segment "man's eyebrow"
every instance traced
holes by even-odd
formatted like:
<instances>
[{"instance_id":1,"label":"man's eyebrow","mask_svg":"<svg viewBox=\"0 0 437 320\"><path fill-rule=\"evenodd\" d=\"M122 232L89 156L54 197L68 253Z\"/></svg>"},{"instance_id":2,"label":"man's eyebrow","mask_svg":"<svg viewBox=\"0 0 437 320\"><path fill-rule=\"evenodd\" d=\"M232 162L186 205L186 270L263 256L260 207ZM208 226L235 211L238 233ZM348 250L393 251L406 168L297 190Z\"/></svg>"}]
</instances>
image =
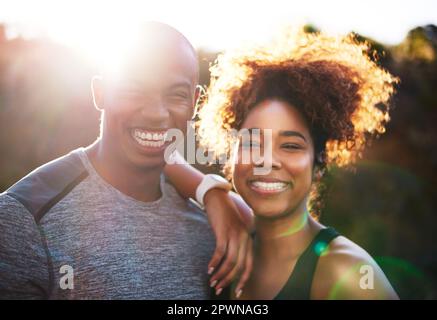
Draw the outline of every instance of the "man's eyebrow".
<instances>
[{"instance_id":1,"label":"man's eyebrow","mask_svg":"<svg viewBox=\"0 0 437 320\"><path fill-rule=\"evenodd\" d=\"M115 82L116 83L121 84L128 87L133 87L137 89L139 89L143 88L147 86L147 82L145 82L135 79L130 78L126 78L121 81L120 80ZM192 84L190 81L186 80L178 80L178 81L172 84L167 89L171 90L179 88L186 88L190 90L192 88Z\"/></svg>"},{"instance_id":2,"label":"man's eyebrow","mask_svg":"<svg viewBox=\"0 0 437 320\"><path fill-rule=\"evenodd\" d=\"M120 79L105 79L106 82L113 85L129 87L135 86L136 87L141 87L141 82L137 80L128 78L122 78Z\"/></svg>"},{"instance_id":3,"label":"man's eyebrow","mask_svg":"<svg viewBox=\"0 0 437 320\"><path fill-rule=\"evenodd\" d=\"M169 87L170 90L180 88L184 88L191 89L192 87L192 86L191 82L182 80L180 81L178 81L178 82L171 85Z\"/></svg>"}]
</instances>

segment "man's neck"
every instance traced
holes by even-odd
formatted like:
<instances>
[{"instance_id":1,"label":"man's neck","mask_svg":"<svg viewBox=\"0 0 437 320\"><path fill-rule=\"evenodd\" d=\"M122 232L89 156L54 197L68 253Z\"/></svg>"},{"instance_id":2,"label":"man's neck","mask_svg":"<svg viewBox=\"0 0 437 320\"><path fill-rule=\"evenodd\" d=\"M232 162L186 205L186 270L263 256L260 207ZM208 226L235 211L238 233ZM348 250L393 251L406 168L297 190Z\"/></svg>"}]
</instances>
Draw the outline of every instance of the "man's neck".
<instances>
[{"instance_id":1,"label":"man's neck","mask_svg":"<svg viewBox=\"0 0 437 320\"><path fill-rule=\"evenodd\" d=\"M97 141L85 149L87 155L96 171L103 179L121 192L137 200L145 202L149 202L157 200L161 197L160 181L163 168L159 168L147 169L135 167L113 155L110 151L99 138Z\"/></svg>"}]
</instances>

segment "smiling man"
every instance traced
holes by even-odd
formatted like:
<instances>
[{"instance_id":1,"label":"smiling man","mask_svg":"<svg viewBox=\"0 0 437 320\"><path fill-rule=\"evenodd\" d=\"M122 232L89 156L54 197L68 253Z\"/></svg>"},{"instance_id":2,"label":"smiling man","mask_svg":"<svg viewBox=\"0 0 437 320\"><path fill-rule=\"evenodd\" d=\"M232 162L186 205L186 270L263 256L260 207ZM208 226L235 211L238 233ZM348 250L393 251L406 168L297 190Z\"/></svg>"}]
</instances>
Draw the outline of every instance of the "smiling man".
<instances>
[{"instance_id":1,"label":"smiling man","mask_svg":"<svg viewBox=\"0 0 437 320\"><path fill-rule=\"evenodd\" d=\"M224 210L214 215L207 208L208 216L180 196L171 184L163 178L165 148L171 142L166 140L166 132L173 127L185 131L187 121L192 118L197 97L198 65L195 50L184 36L174 29L161 23L148 23L146 27L147 35L130 55L118 72L108 72L93 78L92 87L95 106L102 112L100 137L90 146L78 149L35 170L0 195L0 298L97 299L205 299L209 297L208 270L223 287L243 268L248 236L244 226L232 210ZM221 190L216 189L214 199L229 203L229 195ZM199 174L191 173L195 185L201 181ZM205 204L214 203L205 196Z\"/></svg>"}]
</instances>

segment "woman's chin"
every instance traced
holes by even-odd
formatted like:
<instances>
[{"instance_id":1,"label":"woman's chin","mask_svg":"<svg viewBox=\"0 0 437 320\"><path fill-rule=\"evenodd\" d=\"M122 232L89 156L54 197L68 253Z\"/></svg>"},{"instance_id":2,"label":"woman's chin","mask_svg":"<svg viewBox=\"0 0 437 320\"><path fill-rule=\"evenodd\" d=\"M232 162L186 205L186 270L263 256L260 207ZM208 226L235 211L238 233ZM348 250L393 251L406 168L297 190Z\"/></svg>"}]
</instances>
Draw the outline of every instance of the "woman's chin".
<instances>
[{"instance_id":1,"label":"woman's chin","mask_svg":"<svg viewBox=\"0 0 437 320\"><path fill-rule=\"evenodd\" d=\"M278 218L283 216L287 209L263 208L254 208L252 207L255 217L259 218L272 219Z\"/></svg>"}]
</instances>

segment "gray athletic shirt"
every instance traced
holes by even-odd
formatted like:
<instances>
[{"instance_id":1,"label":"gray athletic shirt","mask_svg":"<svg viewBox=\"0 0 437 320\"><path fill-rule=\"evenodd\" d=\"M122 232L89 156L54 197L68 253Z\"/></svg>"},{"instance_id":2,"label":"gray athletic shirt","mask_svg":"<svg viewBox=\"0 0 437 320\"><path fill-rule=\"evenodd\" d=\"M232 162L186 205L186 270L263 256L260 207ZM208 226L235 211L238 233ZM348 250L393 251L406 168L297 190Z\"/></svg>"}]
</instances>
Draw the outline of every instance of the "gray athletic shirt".
<instances>
[{"instance_id":1,"label":"gray athletic shirt","mask_svg":"<svg viewBox=\"0 0 437 320\"><path fill-rule=\"evenodd\" d=\"M174 188L162 178L161 183L162 197L156 201L147 203L136 200L120 192L101 178L91 164L82 147L35 170L0 195L0 298L41 299L209 299L207 265L214 251L215 240L205 214L191 203L181 198Z\"/></svg>"}]
</instances>

